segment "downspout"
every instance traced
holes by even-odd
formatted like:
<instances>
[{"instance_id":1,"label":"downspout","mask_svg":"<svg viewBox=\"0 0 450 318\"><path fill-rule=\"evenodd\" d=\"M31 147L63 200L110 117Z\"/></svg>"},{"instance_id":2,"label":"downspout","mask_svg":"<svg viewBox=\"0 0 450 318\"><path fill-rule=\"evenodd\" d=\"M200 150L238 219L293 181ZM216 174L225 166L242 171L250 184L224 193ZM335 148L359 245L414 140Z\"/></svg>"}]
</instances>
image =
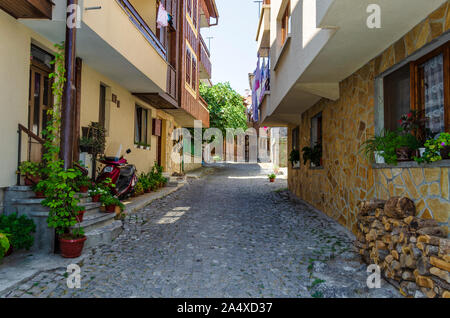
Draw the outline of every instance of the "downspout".
<instances>
[{"instance_id":1,"label":"downspout","mask_svg":"<svg viewBox=\"0 0 450 318\"><path fill-rule=\"evenodd\" d=\"M76 26L70 27L66 22L65 53L65 59L66 79L67 79L64 91L62 115L61 122L61 159L64 160L64 169L66 170L72 167L73 161L73 150L74 112L74 108L76 89L75 84L76 70L75 66L76 58ZM74 5L78 6L78 0L67 0L67 8ZM68 21L71 17L73 13L69 11L66 16Z\"/></svg>"}]
</instances>

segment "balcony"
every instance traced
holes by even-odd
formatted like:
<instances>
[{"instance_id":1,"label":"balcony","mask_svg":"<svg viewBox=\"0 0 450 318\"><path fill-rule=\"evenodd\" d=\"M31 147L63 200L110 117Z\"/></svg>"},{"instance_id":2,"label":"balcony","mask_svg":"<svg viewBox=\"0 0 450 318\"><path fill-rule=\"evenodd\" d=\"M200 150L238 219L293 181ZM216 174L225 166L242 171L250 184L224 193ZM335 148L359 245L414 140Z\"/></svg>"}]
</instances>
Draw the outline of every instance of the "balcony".
<instances>
[{"instance_id":1,"label":"balcony","mask_svg":"<svg viewBox=\"0 0 450 318\"><path fill-rule=\"evenodd\" d=\"M200 79L211 79L212 73L212 65L210 59L210 53L205 42L203 38L200 34L199 48L200 66L199 72L200 70Z\"/></svg>"},{"instance_id":2,"label":"balcony","mask_svg":"<svg viewBox=\"0 0 450 318\"><path fill-rule=\"evenodd\" d=\"M263 3L262 9L259 21L257 33L256 38L258 45L258 52L261 57L267 57L269 52L270 46L270 25L271 17L270 19L271 11L270 0L265 0Z\"/></svg>"},{"instance_id":3,"label":"balcony","mask_svg":"<svg viewBox=\"0 0 450 318\"><path fill-rule=\"evenodd\" d=\"M0 0L0 8L11 15L17 19L21 18L28 19L51 19L52 17L53 2L50 0Z\"/></svg>"}]
</instances>

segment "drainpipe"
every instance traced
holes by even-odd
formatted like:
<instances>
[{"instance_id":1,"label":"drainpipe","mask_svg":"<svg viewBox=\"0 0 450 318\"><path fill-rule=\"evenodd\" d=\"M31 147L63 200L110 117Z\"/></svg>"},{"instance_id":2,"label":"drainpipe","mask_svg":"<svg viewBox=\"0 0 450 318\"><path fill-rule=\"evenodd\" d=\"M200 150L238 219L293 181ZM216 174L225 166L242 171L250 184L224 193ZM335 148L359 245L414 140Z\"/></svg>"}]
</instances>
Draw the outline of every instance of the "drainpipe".
<instances>
[{"instance_id":1,"label":"drainpipe","mask_svg":"<svg viewBox=\"0 0 450 318\"><path fill-rule=\"evenodd\" d=\"M76 54L76 27L69 27L66 22L65 54L65 59L66 77L67 81L65 86L63 99L64 103L62 108L61 129L61 157L64 161L64 169L68 169L72 167L73 159L73 132L74 120L73 116L74 112L75 90L75 78L76 70L75 66ZM78 5L78 0L67 0L67 7L74 5ZM72 13L68 11L67 16L67 20Z\"/></svg>"}]
</instances>

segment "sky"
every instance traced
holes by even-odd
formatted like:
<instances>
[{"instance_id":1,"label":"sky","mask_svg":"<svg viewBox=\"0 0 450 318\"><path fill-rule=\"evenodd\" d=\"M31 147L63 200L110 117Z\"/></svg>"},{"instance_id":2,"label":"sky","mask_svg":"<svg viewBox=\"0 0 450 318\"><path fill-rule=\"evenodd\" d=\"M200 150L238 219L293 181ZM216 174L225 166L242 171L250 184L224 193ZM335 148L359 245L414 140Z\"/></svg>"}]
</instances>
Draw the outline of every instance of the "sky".
<instances>
[{"instance_id":1,"label":"sky","mask_svg":"<svg viewBox=\"0 0 450 318\"><path fill-rule=\"evenodd\" d=\"M239 93L244 95L246 89L249 89L248 73L255 71L257 60L257 48L256 35L259 18L258 13L258 3L254 3L253 0L216 0L219 13L219 25L201 31L207 45L209 41L206 37L214 37L211 41L212 78L213 84L229 81L234 89Z\"/></svg>"}]
</instances>

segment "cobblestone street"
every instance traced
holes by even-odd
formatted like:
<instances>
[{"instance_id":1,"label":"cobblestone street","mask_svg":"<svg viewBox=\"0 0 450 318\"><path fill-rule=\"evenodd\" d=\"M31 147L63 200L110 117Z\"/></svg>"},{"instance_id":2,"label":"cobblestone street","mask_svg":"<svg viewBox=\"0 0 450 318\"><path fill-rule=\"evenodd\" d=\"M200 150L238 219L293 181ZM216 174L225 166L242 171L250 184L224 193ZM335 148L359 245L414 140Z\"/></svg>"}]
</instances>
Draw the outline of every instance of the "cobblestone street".
<instances>
[{"instance_id":1,"label":"cobblestone street","mask_svg":"<svg viewBox=\"0 0 450 318\"><path fill-rule=\"evenodd\" d=\"M291 202L286 191L286 180L281 178L272 184L266 179L269 172L258 165L245 165L234 164L219 166L215 173L199 180L190 181L185 187L161 200L156 201L136 214L128 216L124 223L124 232L113 244L92 250L81 265L82 289L67 289L65 268L41 273L2 297L249 297L400 297L400 293L383 281L381 290L370 290L366 287L367 269L352 250L352 235L335 222L305 204Z\"/></svg>"}]
</instances>

